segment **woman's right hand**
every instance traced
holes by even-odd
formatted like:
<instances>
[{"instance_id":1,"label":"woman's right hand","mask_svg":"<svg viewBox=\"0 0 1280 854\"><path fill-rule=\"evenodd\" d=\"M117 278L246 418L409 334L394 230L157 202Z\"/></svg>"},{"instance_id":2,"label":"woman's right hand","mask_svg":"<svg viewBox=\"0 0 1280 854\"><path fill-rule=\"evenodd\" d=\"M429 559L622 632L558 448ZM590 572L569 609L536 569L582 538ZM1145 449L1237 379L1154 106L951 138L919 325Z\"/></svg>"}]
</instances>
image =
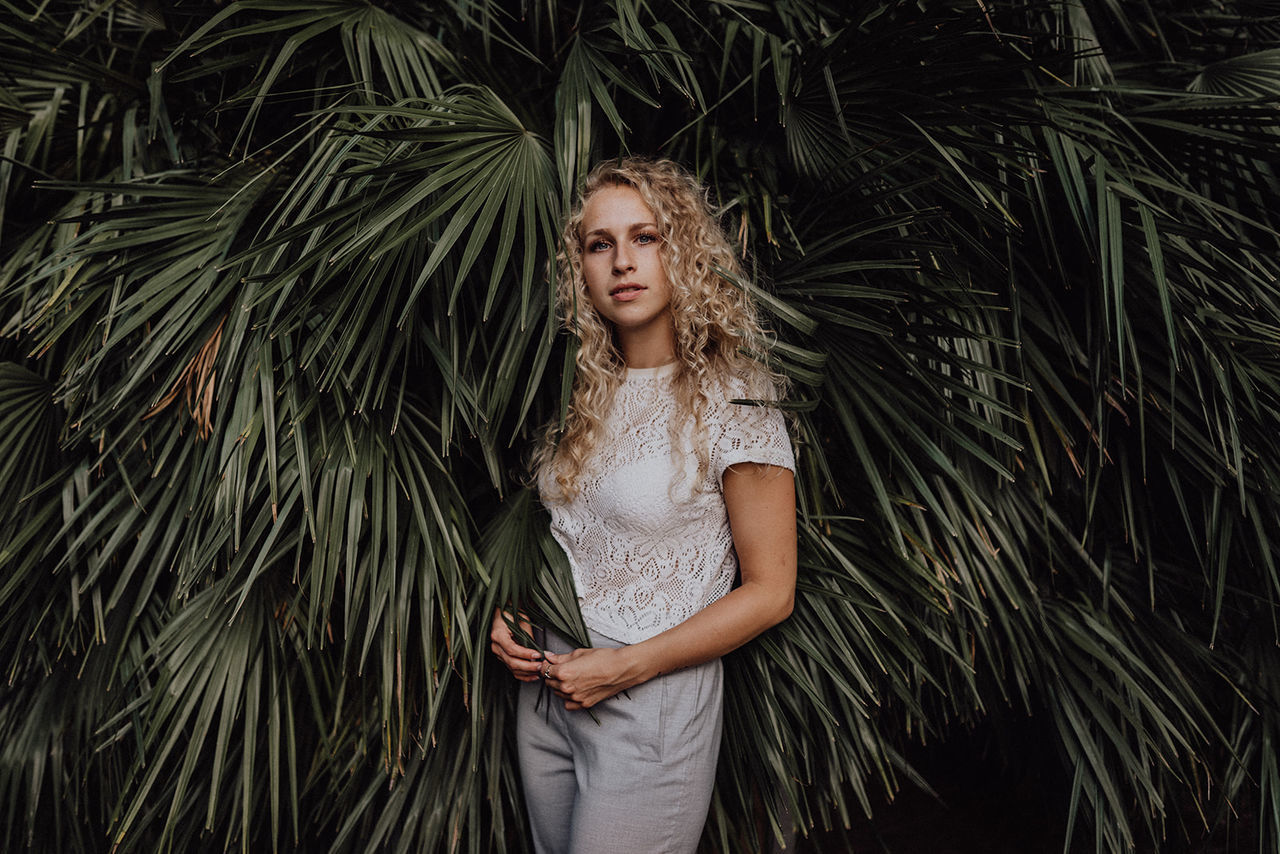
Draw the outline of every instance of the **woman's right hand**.
<instances>
[{"instance_id":1,"label":"woman's right hand","mask_svg":"<svg viewBox=\"0 0 1280 854\"><path fill-rule=\"evenodd\" d=\"M541 651L524 647L517 642L507 622L513 618L500 608L496 609L491 629L491 650L510 671L517 680L525 682L538 681L543 663L543 655ZM532 636L531 624L522 616L518 624L525 636Z\"/></svg>"}]
</instances>

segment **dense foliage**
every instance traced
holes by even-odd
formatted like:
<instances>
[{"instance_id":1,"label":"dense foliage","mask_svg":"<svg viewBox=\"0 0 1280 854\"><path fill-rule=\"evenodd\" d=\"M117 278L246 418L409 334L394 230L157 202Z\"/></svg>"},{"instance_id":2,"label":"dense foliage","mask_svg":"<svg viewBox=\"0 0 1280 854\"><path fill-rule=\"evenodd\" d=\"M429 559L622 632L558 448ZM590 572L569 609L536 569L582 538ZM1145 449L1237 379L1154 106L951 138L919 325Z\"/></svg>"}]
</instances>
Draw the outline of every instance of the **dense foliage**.
<instances>
[{"instance_id":1,"label":"dense foliage","mask_svg":"<svg viewBox=\"0 0 1280 854\"><path fill-rule=\"evenodd\" d=\"M904 753L974 727L1041 741L1070 839L1101 851L1280 845L1280 553L1280 307L1275 160L1280 80L1280 5L1273 0L952 2L681 0L372 2L357 0L0 0L0 848L45 851L526 851L508 725L510 681L486 652L491 606L513 595L567 628L576 619L562 564L523 482L528 443L561 409L572 353L555 327L546 272L562 213L589 162L623 152L674 156L706 178L751 266L793 388L801 506L801 581L796 615L730 659L726 742L706 849L755 851L794 821L801 831L855 821L898 787L918 783Z\"/></svg>"}]
</instances>

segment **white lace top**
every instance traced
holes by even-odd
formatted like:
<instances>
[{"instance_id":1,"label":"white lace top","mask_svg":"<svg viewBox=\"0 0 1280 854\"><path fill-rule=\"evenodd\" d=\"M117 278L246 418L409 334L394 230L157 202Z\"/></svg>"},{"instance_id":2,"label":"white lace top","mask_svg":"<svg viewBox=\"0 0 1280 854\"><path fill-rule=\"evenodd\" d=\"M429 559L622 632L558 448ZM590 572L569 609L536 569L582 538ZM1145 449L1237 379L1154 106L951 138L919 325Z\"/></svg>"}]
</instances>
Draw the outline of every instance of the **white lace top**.
<instances>
[{"instance_id":1,"label":"white lace top","mask_svg":"<svg viewBox=\"0 0 1280 854\"><path fill-rule=\"evenodd\" d=\"M669 379L675 364L657 368L628 370L604 424L605 432L579 478L577 496L569 503L548 498L549 478L542 482L543 501L550 513L552 533L568 555L586 626L624 644L640 642L682 622L729 592L738 566L720 483L726 467L748 461L794 469L794 460L782 413L775 408L728 403L735 398L751 398L742 383L731 383L702 416L708 433L710 466L698 484L698 460L686 428L681 449L673 448L669 426L677 408Z\"/></svg>"}]
</instances>

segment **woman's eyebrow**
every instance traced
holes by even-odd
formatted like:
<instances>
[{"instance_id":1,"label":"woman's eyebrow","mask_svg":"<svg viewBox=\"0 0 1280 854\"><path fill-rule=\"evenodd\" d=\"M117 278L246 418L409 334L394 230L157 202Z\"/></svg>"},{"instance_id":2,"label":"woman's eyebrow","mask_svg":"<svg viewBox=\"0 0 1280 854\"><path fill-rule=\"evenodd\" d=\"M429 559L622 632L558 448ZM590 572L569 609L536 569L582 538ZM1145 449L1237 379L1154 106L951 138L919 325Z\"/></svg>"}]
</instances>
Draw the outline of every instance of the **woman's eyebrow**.
<instances>
[{"instance_id":1,"label":"woman's eyebrow","mask_svg":"<svg viewBox=\"0 0 1280 854\"><path fill-rule=\"evenodd\" d=\"M657 224L653 222L638 222L627 226L625 230L631 232L648 228L657 229ZM607 235L612 234L612 230L608 228L597 228L585 233L583 237L588 237L599 234Z\"/></svg>"}]
</instances>

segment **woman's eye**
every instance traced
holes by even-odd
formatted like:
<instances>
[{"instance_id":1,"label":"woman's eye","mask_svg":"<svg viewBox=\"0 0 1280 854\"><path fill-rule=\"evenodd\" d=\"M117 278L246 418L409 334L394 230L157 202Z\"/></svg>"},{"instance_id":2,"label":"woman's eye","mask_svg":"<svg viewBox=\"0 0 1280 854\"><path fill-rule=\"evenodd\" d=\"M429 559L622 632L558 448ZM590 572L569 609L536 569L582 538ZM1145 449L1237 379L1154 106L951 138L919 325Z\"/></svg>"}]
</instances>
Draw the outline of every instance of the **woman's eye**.
<instances>
[{"instance_id":1,"label":"woman's eye","mask_svg":"<svg viewBox=\"0 0 1280 854\"><path fill-rule=\"evenodd\" d=\"M599 252L608 249L610 245L607 241L597 240L589 244L588 249L589 252Z\"/></svg>"},{"instance_id":2,"label":"woman's eye","mask_svg":"<svg viewBox=\"0 0 1280 854\"><path fill-rule=\"evenodd\" d=\"M646 233L642 233L636 236L636 242L642 245L646 245L658 242L658 235Z\"/></svg>"}]
</instances>

